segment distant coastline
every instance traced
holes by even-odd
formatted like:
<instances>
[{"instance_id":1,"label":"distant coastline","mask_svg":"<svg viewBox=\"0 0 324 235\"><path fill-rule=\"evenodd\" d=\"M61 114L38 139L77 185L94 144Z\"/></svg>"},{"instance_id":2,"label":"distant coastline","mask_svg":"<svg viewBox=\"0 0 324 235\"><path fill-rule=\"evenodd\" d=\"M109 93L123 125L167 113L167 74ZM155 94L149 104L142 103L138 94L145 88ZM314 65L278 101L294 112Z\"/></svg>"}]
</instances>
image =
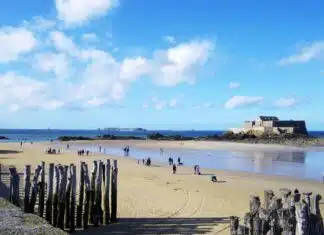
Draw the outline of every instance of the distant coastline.
<instances>
[{"instance_id":1,"label":"distant coastline","mask_svg":"<svg viewBox=\"0 0 324 235\"><path fill-rule=\"evenodd\" d=\"M270 144L285 145L303 147L320 146L324 146L324 138L319 138L311 136L305 135L292 134L272 135L267 135L257 136L240 133L241 134L235 134L231 132L226 132L218 136L217 134L206 136L191 137L178 135L165 135L157 133L150 134L144 137L135 136L129 135L103 135L94 137L74 136L62 136L56 139L62 141L94 140L145 140L168 141L221 141L242 143L257 144Z\"/></svg>"}]
</instances>

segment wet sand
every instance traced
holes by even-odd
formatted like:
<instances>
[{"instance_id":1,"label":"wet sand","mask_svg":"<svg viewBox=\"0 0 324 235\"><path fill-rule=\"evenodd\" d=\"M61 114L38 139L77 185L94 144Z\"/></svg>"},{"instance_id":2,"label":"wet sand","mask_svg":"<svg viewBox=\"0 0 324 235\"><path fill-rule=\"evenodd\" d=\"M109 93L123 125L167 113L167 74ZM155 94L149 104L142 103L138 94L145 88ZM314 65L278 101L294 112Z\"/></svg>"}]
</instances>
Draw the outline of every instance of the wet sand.
<instances>
[{"instance_id":1,"label":"wet sand","mask_svg":"<svg viewBox=\"0 0 324 235\"><path fill-rule=\"evenodd\" d=\"M104 228L92 228L82 233L89 234L105 234L109 232L119 231L125 234L139 234L144 233L156 234L160 233L175 234L183 233L192 234L229 234L228 223L228 217L232 215L242 216L248 211L250 195L259 195L263 200L263 190L272 189L277 193L279 189L285 187L293 189L297 187L302 191L310 191L324 195L323 183L312 181L292 179L287 177L271 176L266 176L259 174L240 172L221 171L201 169L202 175L194 175L192 167L178 167L177 174L172 174L172 170L169 166L155 165L148 167L137 164L137 160L118 157L119 168L118 189L118 217L121 218L121 223ZM61 148L61 155L49 155L44 153L46 146L55 146L55 144L24 144L22 148L16 143L0 144L0 164L15 165L21 172L25 164L30 164L34 167L42 161L66 164L74 163L78 165L80 161L85 161L91 164L92 160L104 160L108 158L113 159L117 157L97 154L79 157L74 149L69 152ZM210 180L211 174L215 174L220 182L214 184ZM166 146L160 143L158 147ZM125 142L120 144L125 147ZM188 146L187 141L184 146ZM322 211L324 207L321 203Z\"/></svg>"}]
</instances>

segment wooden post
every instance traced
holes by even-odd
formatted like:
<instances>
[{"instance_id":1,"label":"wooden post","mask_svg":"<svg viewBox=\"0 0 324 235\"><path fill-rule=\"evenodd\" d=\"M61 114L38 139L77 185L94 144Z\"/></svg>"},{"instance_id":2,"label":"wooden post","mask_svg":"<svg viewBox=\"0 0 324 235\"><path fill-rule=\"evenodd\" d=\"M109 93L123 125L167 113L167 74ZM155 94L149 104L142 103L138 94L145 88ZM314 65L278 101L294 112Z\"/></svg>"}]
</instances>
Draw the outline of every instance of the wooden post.
<instances>
[{"instance_id":1,"label":"wooden post","mask_svg":"<svg viewBox=\"0 0 324 235\"><path fill-rule=\"evenodd\" d=\"M71 188L72 192L71 203L71 208L70 217L71 215L70 222L70 233L75 232L75 217L76 199L76 178L77 180L76 173L76 166L73 165L72 168L72 184Z\"/></svg>"},{"instance_id":2,"label":"wooden post","mask_svg":"<svg viewBox=\"0 0 324 235\"><path fill-rule=\"evenodd\" d=\"M39 164L35 170L34 179L33 177L32 191L31 198L30 200L28 212L30 213L34 213L34 209L37 198L38 190L38 179L41 172L42 167Z\"/></svg>"},{"instance_id":3,"label":"wooden post","mask_svg":"<svg viewBox=\"0 0 324 235\"><path fill-rule=\"evenodd\" d=\"M260 199L258 196L254 196L251 198L250 205L250 211L252 218L252 230L253 234L258 235L256 234L261 234L261 221L259 215L260 204L261 205Z\"/></svg>"},{"instance_id":4,"label":"wooden post","mask_svg":"<svg viewBox=\"0 0 324 235\"><path fill-rule=\"evenodd\" d=\"M59 228L64 229L64 222L65 204L65 196L67 180L68 166L61 166L59 167L60 173L60 179L59 204L59 209L57 222Z\"/></svg>"},{"instance_id":5,"label":"wooden post","mask_svg":"<svg viewBox=\"0 0 324 235\"><path fill-rule=\"evenodd\" d=\"M110 208L109 201L110 181L110 168L111 170L110 160L108 159L106 163L106 167L105 168L106 172L105 173L106 177L105 186L104 205L105 209L105 223L106 225L109 224L110 220Z\"/></svg>"},{"instance_id":6,"label":"wooden post","mask_svg":"<svg viewBox=\"0 0 324 235\"><path fill-rule=\"evenodd\" d=\"M86 164L83 162L81 162L80 169L80 179L79 196L79 200L77 208L77 216L76 227L80 228L81 226L82 228L82 214L83 210L84 192L84 175L83 164Z\"/></svg>"},{"instance_id":7,"label":"wooden post","mask_svg":"<svg viewBox=\"0 0 324 235\"><path fill-rule=\"evenodd\" d=\"M91 181L91 191L90 208L90 213L89 222L91 223L95 222L93 220L94 216L95 206L95 182L97 173L98 165L97 161L93 161L93 167Z\"/></svg>"},{"instance_id":8,"label":"wooden post","mask_svg":"<svg viewBox=\"0 0 324 235\"><path fill-rule=\"evenodd\" d=\"M82 164L84 176L86 191L85 203L84 208L83 221L83 225L84 229L87 229L88 225L89 217L89 211L90 203L91 189L89 176L88 171L88 166L85 162L84 164Z\"/></svg>"},{"instance_id":9,"label":"wooden post","mask_svg":"<svg viewBox=\"0 0 324 235\"><path fill-rule=\"evenodd\" d=\"M58 209L58 201L59 187L60 177L59 166L55 166L54 171L55 169L55 185L54 189L53 204L53 226L56 227L57 227Z\"/></svg>"},{"instance_id":10,"label":"wooden post","mask_svg":"<svg viewBox=\"0 0 324 235\"><path fill-rule=\"evenodd\" d=\"M102 202L102 180L103 176L102 172L103 168L102 165L103 165L102 161L99 161L97 178L96 179L96 191L95 196L96 194L95 202L94 219L94 226L98 226L101 218L102 212L101 204Z\"/></svg>"},{"instance_id":11,"label":"wooden post","mask_svg":"<svg viewBox=\"0 0 324 235\"><path fill-rule=\"evenodd\" d=\"M70 200L71 196L72 178L72 169L73 165L71 164L69 169L68 172L68 181L66 189L65 198L65 228L70 228L70 216L71 218L70 209Z\"/></svg>"},{"instance_id":12,"label":"wooden post","mask_svg":"<svg viewBox=\"0 0 324 235\"><path fill-rule=\"evenodd\" d=\"M44 213L44 209L45 193L45 163L43 160L41 163L42 168L41 173L40 189L39 198L39 209L38 213L40 217L43 217Z\"/></svg>"},{"instance_id":13,"label":"wooden post","mask_svg":"<svg viewBox=\"0 0 324 235\"><path fill-rule=\"evenodd\" d=\"M11 201L14 205L19 206L19 202L20 198L19 193L19 175L15 167L11 167L13 168L9 168L10 173L11 185Z\"/></svg>"},{"instance_id":14,"label":"wooden post","mask_svg":"<svg viewBox=\"0 0 324 235\"><path fill-rule=\"evenodd\" d=\"M30 190L31 186L30 177L31 169L31 165L26 165L25 168L24 176L25 182L25 188L24 205L24 212L28 212L30 197Z\"/></svg>"},{"instance_id":15,"label":"wooden post","mask_svg":"<svg viewBox=\"0 0 324 235\"><path fill-rule=\"evenodd\" d=\"M238 233L239 222L239 218L236 216L232 216L228 217L230 218L230 235L237 235Z\"/></svg>"},{"instance_id":16,"label":"wooden post","mask_svg":"<svg viewBox=\"0 0 324 235\"><path fill-rule=\"evenodd\" d=\"M267 209L268 209L272 199L274 196L274 192L271 190L265 190L264 193L264 208Z\"/></svg>"},{"instance_id":17,"label":"wooden post","mask_svg":"<svg viewBox=\"0 0 324 235\"><path fill-rule=\"evenodd\" d=\"M52 164L49 164L49 168L47 192L46 209L46 219L51 225L52 223L52 212L53 194L53 188L54 170L54 163L50 163Z\"/></svg>"},{"instance_id":18,"label":"wooden post","mask_svg":"<svg viewBox=\"0 0 324 235\"><path fill-rule=\"evenodd\" d=\"M298 205L296 205L296 212L297 228L296 230L297 234L304 235L310 235L309 232L309 215L308 213L309 211L307 203L303 200L301 201L303 202Z\"/></svg>"},{"instance_id":19,"label":"wooden post","mask_svg":"<svg viewBox=\"0 0 324 235\"><path fill-rule=\"evenodd\" d=\"M111 192L111 222L117 222L117 175L118 173L117 160L114 160L114 164L112 172Z\"/></svg>"}]
</instances>

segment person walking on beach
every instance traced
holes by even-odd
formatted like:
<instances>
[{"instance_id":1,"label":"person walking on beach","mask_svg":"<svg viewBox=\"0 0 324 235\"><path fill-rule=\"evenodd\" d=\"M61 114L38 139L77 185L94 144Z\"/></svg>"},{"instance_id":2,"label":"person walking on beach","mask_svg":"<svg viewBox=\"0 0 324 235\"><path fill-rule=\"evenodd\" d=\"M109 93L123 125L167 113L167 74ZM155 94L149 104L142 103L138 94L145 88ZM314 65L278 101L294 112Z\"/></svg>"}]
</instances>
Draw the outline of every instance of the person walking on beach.
<instances>
[{"instance_id":1,"label":"person walking on beach","mask_svg":"<svg viewBox=\"0 0 324 235\"><path fill-rule=\"evenodd\" d=\"M182 158L178 157L178 165L181 165L181 159Z\"/></svg>"},{"instance_id":2,"label":"person walking on beach","mask_svg":"<svg viewBox=\"0 0 324 235\"><path fill-rule=\"evenodd\" d=\"M173 164L173 174L175 174L177 170L176 164Z\"/></svg>"},{"instance_id":3,"label":"person walking on beach","mask_svg":"<svg viewBox=\"0 0 324 235\"><path fill-rule=\"evenodd\" d=\"M100 153L102 148L100 144L99 149L99 151Z\"/></svg>"}]
</instances>

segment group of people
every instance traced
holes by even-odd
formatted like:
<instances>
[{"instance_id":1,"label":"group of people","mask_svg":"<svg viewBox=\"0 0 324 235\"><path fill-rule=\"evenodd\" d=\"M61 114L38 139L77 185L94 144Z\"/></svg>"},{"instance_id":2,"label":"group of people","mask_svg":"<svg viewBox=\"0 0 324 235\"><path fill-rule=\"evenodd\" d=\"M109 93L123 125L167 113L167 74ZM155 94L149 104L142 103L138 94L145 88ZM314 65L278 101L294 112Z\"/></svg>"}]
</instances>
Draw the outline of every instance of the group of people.
<instances>
[{"instance_id":1,"label":"group of people","mask_svg":"<svg viewBox=\"0 0 324 235\"><path fill-rule=\"evenodd\" d=\"M87 157L88 155L89 157L90 152L91 151L87 150L86 151L84 149L78 150L77 154L78 152L78 156L84 156L85 153Z\"/></svg>"},{"instance_id":2,"label":"group of people","mask_svg":"<svg viewBox=\"0 0 324 235\"><path fill-rule=\"evenodd\" d=\"M124 154L124 156L129 156L129 152L130 150L129 146L125 146L127 147L123 148Z\"/></svg>"},{"instance_id":3,"label":"group of people","mask_svg":"<svg viewBox=\"0 0 324 235\"><path fill-rule=\"evenodd\" d=\"M142 164L147 166L151 166L151 159L149 156L145 161L144 157L142 160ZM138 160L138 164L140 164L140 160Z\"/></svg>"},{"instance_id":4,"label":"group of people","mask_svg":"<svg viewBox=\"0 0 324 235\"><path fill-rule=\"evenodd\" d=\"M172 157L169 157L168 161L169 165L173 165L174 163L174 161ZM181 163L181 159L179 156L177 160L178 161L178 165L183 165L182 161Z\"/></svg>"},{"instance_id":5,"label":"group of people","mask_svg":"<svg viewBox=\"0 0 324 235\"><path fill-rule=\"evenodd\" d=\"M60 149L57 150L53 148L48 148L47 150L46 148L46 153L49 154L60 154Z\"/></svg>"}]
</instances>

